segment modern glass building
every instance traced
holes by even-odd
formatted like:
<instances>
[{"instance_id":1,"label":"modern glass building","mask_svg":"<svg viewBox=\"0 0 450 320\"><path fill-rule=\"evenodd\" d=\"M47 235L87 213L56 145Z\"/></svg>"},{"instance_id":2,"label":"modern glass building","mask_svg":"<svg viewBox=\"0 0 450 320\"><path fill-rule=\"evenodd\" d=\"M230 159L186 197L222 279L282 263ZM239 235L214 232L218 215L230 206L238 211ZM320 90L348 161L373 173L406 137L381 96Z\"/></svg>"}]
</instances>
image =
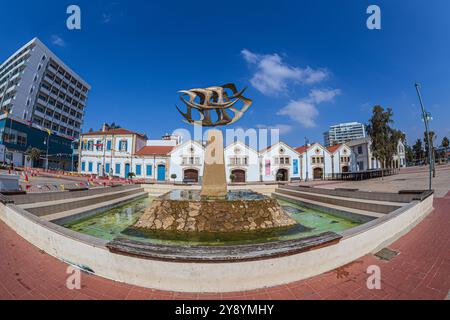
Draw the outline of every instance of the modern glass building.
<instances>
[{"instance_id":1,"label":"modern glass building","mask_svg":"<svg viewBox=\"0 0 450 320\"><path fill-rule=\"evenodd\" d=\"M58 169L71 170L73 160L73 166L76 167L77 160L77 156L72 154L72 150L79 148L74 140L57 135L43 128L40 128L36 125L21 119L14 119L10 116L0 115L0 144L2 152L0 152L0 163L9 164L14 163L15 166L40 167L45 168L48 154L48 169ZM33 148L40 150L40 157L37 159L33 159L28 152Z\"/></svg>"},{"instance_id":2,"label":"modern glass building","mask_svg":"<svg viewBox=\"0 0 450 320\"><path fill-rule=\"evenodd\" d=\"M332 146L337 144L346 143L346 142L358 139L365 138L366 136L365 126L363 124L356 122L352 122L348 123L345 123L334 125L330 127L329 131L324 133L324 143L326 147Z\"/></svg>"}]
</instances>

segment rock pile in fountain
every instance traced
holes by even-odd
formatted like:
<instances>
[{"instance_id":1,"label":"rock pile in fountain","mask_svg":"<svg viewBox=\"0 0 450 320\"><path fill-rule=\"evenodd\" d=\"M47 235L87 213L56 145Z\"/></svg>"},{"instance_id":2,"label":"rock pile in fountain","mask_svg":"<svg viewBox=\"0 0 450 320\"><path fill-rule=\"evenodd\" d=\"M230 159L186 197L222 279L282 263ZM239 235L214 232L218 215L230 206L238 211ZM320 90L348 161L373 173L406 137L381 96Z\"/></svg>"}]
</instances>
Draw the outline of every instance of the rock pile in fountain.
<instances>
[{"instance_id":1,"label":"rock pile in fountain","mask_svg":"<svg viewBox=\"0 0 450 320\"><path fill-rule=\"evenodd\" d=\"M293 226L297 223L287 214L283 210L275 199L267 197L261 195L261 199L255 200L201 200L197 201L187 200L175 200L167 199L163 197L155 199L152 204L144 213L135 225L137 229L175 231L184 232L231 232L252 231Z\"/></svg>"}]
</instances>

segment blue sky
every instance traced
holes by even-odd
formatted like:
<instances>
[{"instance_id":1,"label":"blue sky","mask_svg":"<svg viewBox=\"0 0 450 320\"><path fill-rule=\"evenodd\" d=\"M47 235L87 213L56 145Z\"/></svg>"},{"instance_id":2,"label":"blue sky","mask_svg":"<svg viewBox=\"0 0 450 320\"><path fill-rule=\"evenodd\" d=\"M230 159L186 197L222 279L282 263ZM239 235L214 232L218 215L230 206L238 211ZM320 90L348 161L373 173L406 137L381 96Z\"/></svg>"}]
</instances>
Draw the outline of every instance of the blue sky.
<instances>
[{"instance_id":1,"label":"blue sky","mask_svg":"<svg viewBox=\"0 0 450 320\"><path fill-rule=\"evenodd\" d=\"M432 129L437 132L439 143L444 135L450 136L450 18L450 2L446 0L424 1L379 0L315 1L217 1L218 7L211 6L211 1L92 1L2 1L2 11L11 12L0 20L0 60L4 60L26 42L37 36L67 64L92 85L83 129L98 129L104 121L117 123L124 127L147 133L151 139L178 128L186 128L175 108L179 104L177 90L235 82L240 87L248 86L247 96L255 101L252 108L236 125L243 128L276 127L281 128L281 139L294 146L303 145L305 135L312 141L323 142L322 133L332 124L351 121L367 122L373 104L393 107L396 127L406 133L410 143L424 134L414 82L420 81L426 106L433 115ZM79 4L82 14L82 30L72 32L66 28L66 7L71 4ZM382 30L366 29L366 9L371 4L380 5L382 15Z\"/></svg>"}]
</instances>

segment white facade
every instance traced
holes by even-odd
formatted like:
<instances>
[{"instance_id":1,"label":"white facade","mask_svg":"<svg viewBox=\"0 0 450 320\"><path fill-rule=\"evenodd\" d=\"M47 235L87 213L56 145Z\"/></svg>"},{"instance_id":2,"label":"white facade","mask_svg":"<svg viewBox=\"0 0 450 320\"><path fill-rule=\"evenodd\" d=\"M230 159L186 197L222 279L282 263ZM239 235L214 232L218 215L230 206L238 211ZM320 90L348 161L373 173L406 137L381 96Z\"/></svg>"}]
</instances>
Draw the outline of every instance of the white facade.
<instances>
[{"instance_id":1,"label":"white facade","mask_svg":"<svg viewBox=\"0 0 450 320\"><path fill-rule=\"evenodd\" d=\"M224 152L226 176L228 183L234 182L239 183L250 181L260 181L261 176L260 169L259 153L253 149L238 140L226 147ZM233 182L231 178L233 173Z\"/></svg>"},{"instance_id":2,"label":"white facade","mask_svg":"<svg viewBox=\"0 0 450 320\"><path fill-rule=\"evenodd\" d=\"M95 132L82 135L80 147L80 172L87 174L104 174L126 178L128 173L133 172L138 179L191 183L201 183L204 169L205 147L199 142L191 140L181 144L175 144L180 140L147 140L146 136L124 129L111 129L106 131ZM308 180L330 178L336 174L351 171L357 158L353 155L352 148L345 144L338 145L327 148L318 143L295 149L282 142L278 142L270 147L259 152L249 147L240 140L225 147L224 155L227 183L291 181Z\"/></svg>"},{"instance_id":3,"label":"white facade","mask_svg":"<svg viewBox=\"0 0 450 320\"><path fill-rule=\"evenodd\" d=\"M125 177L127 173L134 172L137 161L136 152L144 147L146 143L146 137L127 130L118 129L116 130L102 131L85 134L81 136L81 142L79 146L79 172L87 174L106 175Z\"/></svg>"},{"instance_id":4,"label":"white facade","mask_svg":"<svg viewBox=\"0 0 450 320\"><path fill-rule=\"evenodd\" d=\"M333 171L333 163L331 153L324 147L320 143L315 143L306 147L300 147L296 149L299 154L301 171L300 169L301 179L304 180L319 180L331 175Z\"/></svg>"},{"instance_id":5,"label":"white facade","mask_svg":"<svg viewBox=\"0 0 450 320\"><path fill-rule=\"evenodd\" d=\"M351 149L345 144L341 144L333 148L334 147L327 148L330 153L332 167L331 176L342 173L349 172L351 167Z\"/></svg>"},{"instance_id":6,"label":"white facade","mask_svg":"<svg viewBox=\"0 0 450 320\"><path fill-rule=\"evenodd\" d=\"M369 170L382 168L381 162L374 158L371 149L371 143L372 143L370 138L363 138L365 139L360 139L349 142L347 144L351 149L351 160L350 167L352 172ZM393 162L391 167L395 168L399 168L406 167L406 163L405 146L400 140L397 147L397 153L393 157Z\"/></svg>"},{"instance_id":7,"label":"white facade","mask_svg":"<svg viewBox=\"0 0 450 320\"><path fill-rule=\"evenodd\" d=\"M191 140L179 145L170 152L170 176L174 174L176 175L175 182L193 182L193 183L202 181L203 172L204 154L205 151L203 146L199 143L195 141Z\"/></svg>"},{"instance_id":8,"label":"white facade","mask_svg":"<svg viewBox=\"0 0 450 320\"><path fill-rule=\"evenodd\" d=\"M397 147L397 154L393 156L394 166L396 168L401 168L406 167L406 151L405 146L400 140Z\"/></svg>"},{"instance_id":9,"label":"white facade","mask_svg":"<svg viewBox=\"0 0 450 320\"><path fill-rule=\"evenodd\" d=\"M283 142L279 142L274 145L260 152L260 164L262 177L262 181L289 181L299 179L301 179L299 163L299 156L298 152Z\"/></svg>"},{"instance_id":10,"label":"white facade","mask_svg":"<svg viewBox=\"0 0 450 320\"><path fill-rule=\"evenodd\" d=\"M86 82L66 65L38 39L34 39L21 48L3 63L0 66L0 111L7 111L17 117L51 130L56 134L70 138L79 138L84 117L88 94L90 87Z\"/></svg>"}]
</instances>

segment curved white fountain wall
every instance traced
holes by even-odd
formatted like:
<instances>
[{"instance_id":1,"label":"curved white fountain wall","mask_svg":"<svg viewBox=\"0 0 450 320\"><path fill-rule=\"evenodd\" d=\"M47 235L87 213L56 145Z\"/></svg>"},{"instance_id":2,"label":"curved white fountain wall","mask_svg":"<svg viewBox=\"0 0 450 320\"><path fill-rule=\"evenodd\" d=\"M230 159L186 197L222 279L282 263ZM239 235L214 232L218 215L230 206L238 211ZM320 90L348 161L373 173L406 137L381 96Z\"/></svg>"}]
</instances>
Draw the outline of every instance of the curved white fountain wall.
<instances>
[{"instance_id":1,"label":"curved white fountain wall","mask_svg":"<svg viewBox=\"0 0 450 320\"><path fill-rule=\"evenodd\" d=\"M314 276L335 269L394 241L413 227L432 210L433 195L420 202L415 201L383 217L342 233L344 237L338 244L294 255L249 262L215 263L198 263L168 262L143 259L111 253L105 247L106 241L83 235L48 222L46 222L14 205L0 205L0 219L26 240L58 259L89 267L99 276L126 283L155 289L186 292L226 292L250 290L284 284Z\"/></svg>"}]
</instances>

